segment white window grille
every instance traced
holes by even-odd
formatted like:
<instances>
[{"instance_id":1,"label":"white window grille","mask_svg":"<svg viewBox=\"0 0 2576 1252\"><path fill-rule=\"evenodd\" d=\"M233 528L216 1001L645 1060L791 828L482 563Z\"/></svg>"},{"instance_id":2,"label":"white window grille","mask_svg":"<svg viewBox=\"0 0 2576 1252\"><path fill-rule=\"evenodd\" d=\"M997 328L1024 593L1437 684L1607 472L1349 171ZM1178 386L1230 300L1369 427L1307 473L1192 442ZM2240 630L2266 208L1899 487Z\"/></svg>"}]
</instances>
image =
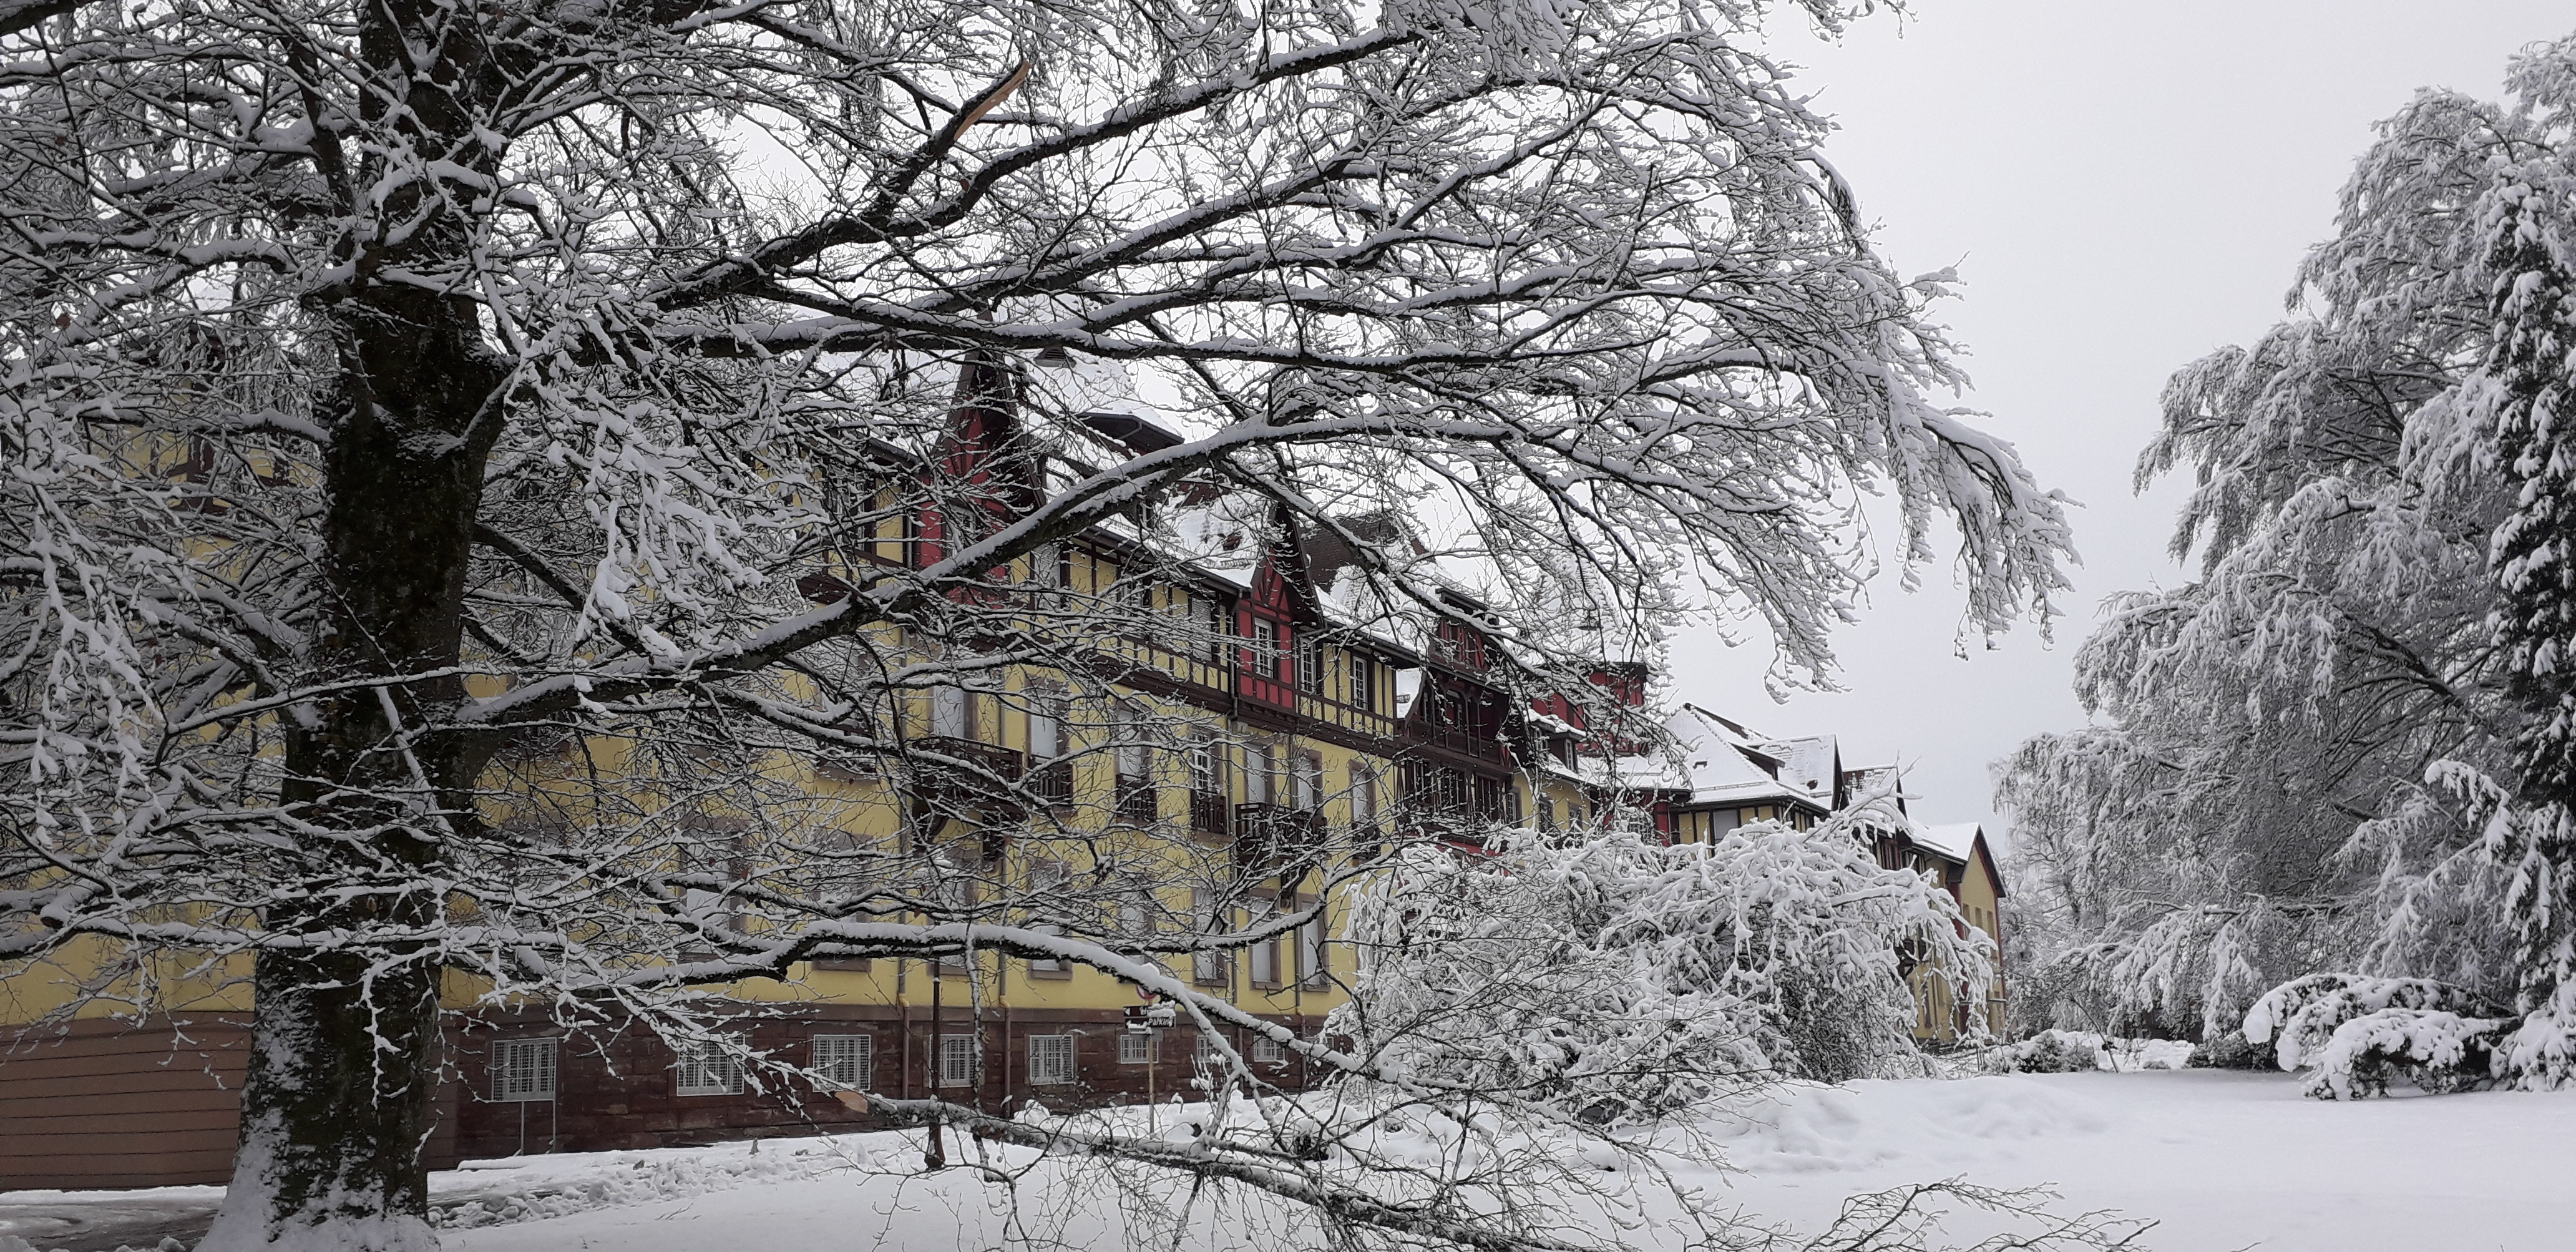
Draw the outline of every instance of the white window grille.
<instances>
[{"instance_id":1,"label":"white window grille","mask_svg":"<svg viewBox=\"0 0 2576 1252\"><path fill-rule=\"evenodd\" d=\"M1203 1031L1196 1035L1193 1053L1194 1062L1204 1065L1219 1063L1222 1054L1217 1039L1213 1034Z\"/></svg>"},{"instance_id":2,"label":"white window grille","mask_svg":"<svg viewBox=\"0 0 2576 1252\"><path fill-rule=\"evenodd\" d=\"M1075 1036L1068 1034L1032 1035L1028 1041L1028 1080L1031 1085L1060 1085L1074 1083L1076 1075Z\"/></svg>"},{"instance_id":3,"label":"white window grille","mask_svg":"<svg viewBox=\"0 0 2576 1252\"><path fill-rule=\"evenodd\" d=\"M743 1093L744 1081L740 1063L718 1045L710 1042L686 1043L679 1048L676 1069L676 1095L687 1096L728 1095Z\"/></svg>"},{"instance_id":4,"label":"white window grille","mask_svg":"<svg viewBox=\"0 0 2576 1252\"><path fill-rule=\"evenodd\" d=\"M1155 1060L1157 1051L1157 1035L1148 1031L1127 1031L1118 1036L1118 1063L1124 1065L1139 1065L1150 1064Z\"/></svg>"},{"instance_id":5,"label":"white window grille","mask_svg":"<svg viewBox=\"0 0 2576 1252\"><path fill-rule=\"evenodd\" d=\"M873 1038L869 1034L853 1035L817 1035L812 1038L812 1067L823 1083L834 1089L862 1091L871 1088L873 1076Z\"/></svg>"},{"instance_id":6,"label":"white window grille","mask_svg":"<svg viewBox=\"0 0 2576 1252\"><path fill-rule=\"evenodd\" d=\"M972 1035L943 1035L938 1039L937 1062L937 1085L945 1087L976 1086L976 1037Z\"/></svg>"},{"instance_id":7,"label":"white window grille","mask_svg":"<svg viewBox=\"0 0 2576 1252\"><path fill-rule=\"evenodd\" d=\"M1213 741L1205 737L1199 737L1192 742L1188 751L1188 762L1191 789L1201 795L1222 795L1224 790L1217 747Z\"/></svg>"},{"instance_id":8,"label":"white window grille","mask_svg":"<svg viewBox=\"0 0 2576 1252\"><path fill-rule=\"evenodd\" d=\"M543 1039L498 1041L492 1046L490 1067L493 1086L492 1099L502 1102L550 1101L555 1098L557 1086L557 1040Z\"/></svg>"},{"instance_id":9,"label":"white window grille","mask_svg":"<svg viewBox=\"0 0 2576 1252\"><path fill-rule=\"evenodd\" d=\"M1252 1046L1252 1060L1259 1064L1284 1064L1288 1057L1286 1045L1265 1035L1256 1037Z\"/></svg>"}]
</instances>

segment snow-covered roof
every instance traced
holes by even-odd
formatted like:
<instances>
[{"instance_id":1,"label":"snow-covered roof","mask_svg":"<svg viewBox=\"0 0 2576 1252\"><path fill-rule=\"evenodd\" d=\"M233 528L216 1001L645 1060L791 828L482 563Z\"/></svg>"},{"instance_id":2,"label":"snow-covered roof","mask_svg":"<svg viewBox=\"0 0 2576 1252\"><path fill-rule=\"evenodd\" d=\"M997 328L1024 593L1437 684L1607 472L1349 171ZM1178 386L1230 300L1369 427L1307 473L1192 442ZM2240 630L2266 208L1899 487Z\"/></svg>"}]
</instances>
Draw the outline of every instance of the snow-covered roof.
<instances>
[{"instance_id":1,"label":"snow-covered roof","mask_svg":"<svg viewBox=\"0 0 2576 1252\"><path fill-rule=\"evenodd\" d=\"M1981 823L1970 822L1933 825L1915 823L1908 834L1916 845L1944 858L1964 864L1972 861L1974 845L1982 834Z\"/></svg>"},{"instance_id":2,"label":"snow-covered roof","mask_svg":"<svg viewBox=\"0 0 2576 1252\"><path fill-rule=\"evenodd\" d=\"M1759 744L1743 725L1688 703L1665 724L1681 754L1683 778L1679 781L1689 789L1689 803L1752 803L1781 800L1800 800L1830 809L1830 787L1825 789L1823 799L1784 775L1784 761L1770 746Z\"/></svg>"},{"instance_id":3,"label":"snow-covered roof","mask_svg":"<svg viewBox=\"0 0 2576 1252\"><path fill-rule=\"evenodd\" d=\"M1781 762L1777 775L1784 784L1800 790L1808 800L1827 810L1834 808L1840 770L1837 739L1830 734L1770 741L1761 745L1764 751Z\"/></svg>"}]
</instances>

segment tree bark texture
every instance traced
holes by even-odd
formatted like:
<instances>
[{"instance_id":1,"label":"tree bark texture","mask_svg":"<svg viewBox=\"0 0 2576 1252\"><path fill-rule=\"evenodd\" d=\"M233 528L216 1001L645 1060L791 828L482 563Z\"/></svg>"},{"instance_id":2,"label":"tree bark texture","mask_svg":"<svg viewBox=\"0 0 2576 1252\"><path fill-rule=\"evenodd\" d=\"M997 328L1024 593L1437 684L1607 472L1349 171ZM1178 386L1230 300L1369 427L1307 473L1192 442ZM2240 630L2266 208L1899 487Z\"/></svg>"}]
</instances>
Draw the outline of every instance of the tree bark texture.
<instances>
[{"instance_id":1,"label":"tree bark texture","mask_svg":"<svg viewBox=\"0 0 2576 1252\"><path fill-rule=\"evenodd\" d=\"M325 475L323 632L314 652L322 678L341 684L287 728L285 802L305 823L278 869L306 881L261 920L275 937L310 936L311 947L267 947L256 957L254 1049L242 1098L242 1146L225 1209L203 1248L210 1252L269 1246L399 1249L432 1247L423 1156L440 1069L439 968L428 948L374 942L362 953L329 950L331 935L429 935L445 906L436 885L447 829L472 820L472 783L483 754L454 736L419 733L444 723L464 694L458 675L465 589L487 458L502 428L505 369L486 345L471 295L434 286L439 277L464 274L465 230L417 179L389 197L374 222L414 224L400 244L354 239L355 289L325 308L340 348ZM368 5L361 45L387 91L367 97L376 125L401 133L421 154L487 172L500 158L473 136L482 62L438 5ZM377 160L363 159L354 163L358 185L375 184ZM441 56L414 61L406 47L439 47ZM402 279L369 277L398 266Z\"/></svg>"}]
</instances>

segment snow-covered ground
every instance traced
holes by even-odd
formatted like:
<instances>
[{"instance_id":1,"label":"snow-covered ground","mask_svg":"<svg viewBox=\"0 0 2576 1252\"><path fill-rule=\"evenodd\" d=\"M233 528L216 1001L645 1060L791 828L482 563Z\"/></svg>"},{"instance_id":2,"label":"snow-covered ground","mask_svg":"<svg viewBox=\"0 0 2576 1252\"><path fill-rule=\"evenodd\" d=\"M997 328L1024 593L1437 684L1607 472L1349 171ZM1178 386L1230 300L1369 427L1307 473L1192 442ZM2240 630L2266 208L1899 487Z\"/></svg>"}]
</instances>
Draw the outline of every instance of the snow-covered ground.
<instances>
[{"instance_id":1,"label":"snow-covered ground","mask_svg":"<svg viewBox=\"0 0 2576 1252\"><path fill-rule=\"evenodd\" d=\"M1815 1229L1852 1193L1953 1177L1998 1187L2055 1186L2068 1210L2117 1209L2159 1222L2142 1246L2168 1251L2260 1248L2272 1252L2552 1252L2576 1247L2576 1094L2498 1093L2331 1104L2303 1100L2289 1075L2151 1071L1864 1083L1788 1091L1712 1134L1727 1166L1699 1157L1676 1171L1685 1184L1714 1187L1751 1213ZM902 1173L918 1160L902 1136L883 1134L700 1149L546 1156L442 1174L437 1181L450 1252L561 1252L594 1247L643 1252L744 1248L757 1252L954 1252L998 1246L1010 1238L1119 1250L1139 1241L1121 1196L1102 1174L1075 1163L1011 1158L1014 1186L969 1169L924 1176ZM1278 1246L1243 1234L1267 1219L1206 1200L1185 1248ZM13 1207L108 1199L105 1194L0 1193L0 1231ZM1643 1231L1641 1243L1681 1246Z\"/></svg>"},{"instance_id":2,"label":"snow-covered ground","mask_svg":"<svg viewBox=\"0 0 2576 1252\"><path fill-rule=\"evenodd\" d=\"M2162 1250L2262 1248L2269 1252L2560 1252L2576 1248L2576 1093L2493 1093L2329 1103L2303 1099L2298 1076L2205 1071L1992 1076L1953 1082L1872 1082L1796 1094L1763 1126L1733 1136L1728 1155L1746 1174L1735 1184L1750 1206L1771 1216L1812 1224L1846 1193L1953 1175L1995 1186L2053 1185L2073 1208L2116 1208L2160 1223L2142 1242Z\"/></svg>"}]
</instances>

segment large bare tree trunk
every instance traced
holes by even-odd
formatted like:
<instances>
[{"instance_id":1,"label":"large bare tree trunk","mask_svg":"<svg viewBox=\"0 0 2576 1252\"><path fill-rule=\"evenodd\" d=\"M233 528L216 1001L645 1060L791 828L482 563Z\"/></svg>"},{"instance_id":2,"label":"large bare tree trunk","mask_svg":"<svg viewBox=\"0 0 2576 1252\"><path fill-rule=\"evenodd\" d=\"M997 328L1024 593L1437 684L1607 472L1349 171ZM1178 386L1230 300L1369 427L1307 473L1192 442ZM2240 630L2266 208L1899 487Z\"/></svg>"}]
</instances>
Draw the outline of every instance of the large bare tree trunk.
<instances>
[{"instance_id":1,"label":"large bare tree trunk","mask_svg":"<svg viewBox=\"0 0 2576 1252\"><path fill-rule=\"evenodd\" d=\"M254 1050L243 1093L241 1147L225 1206L203 1248L210 1252L263 1247L401 1249L432 1248L423 1157L440 1070L439 971L431 951L378 943L364 956L326 950L331 934L430 934L444 909L436 873L453 826L472 821L472 777L483 755L451 736L419 734L444 723L464 694L458 676L466 579L487 459L501 428L505 369L484 343L473 299L408 282L367 283L362 261L358 288L330 309L341 348L326 475L324 633L314 649L322 678L347 684L287 726L285 802L308 824L279 868L310 884L261 919L270 934L314 936L314 948L265 947L256 958ZM422 156L490 170L500 154L481 147L469 112L483 65L431 5L370 5L361 48L387 88L379 107ZM375 253L415 277L463 273L464 229L433 206L407 242ZM388 201L378 221L401 222L423 208L418 182ZM442 45L445 54L415 73L405 47Z\"/></svg>"},{"instance_id":2,"label":"large bare tree trunk","mask_svg":"<svg viewBox=\"0 0 2576 1252\"><path fill-rule=\"evenodd\" d=\"M439 1071L438 970L428 953L409 961L269 948L256 957L254 1051L243 1095L242 1145L224 1211L204 1247L211 1252L270 1246L390 1249L432 1247L422 1155ZM470 305L404 293L353 310L344 402L328 458L329 631L319 645L333 678L380 679L450 670L458 661L463 587L491 429L498 371L475 341ZM412 739L412 728L438 723L463 693L455 676L353 687L316 705L309 725L289 730L287 800L340 838L305 837L282 869L310 878L309 905L271 911L264 925L278 935L431 930L440 917L435 871L450 823L470 821L472 752L449 738Z\"/></svg>"}]
</instances>

